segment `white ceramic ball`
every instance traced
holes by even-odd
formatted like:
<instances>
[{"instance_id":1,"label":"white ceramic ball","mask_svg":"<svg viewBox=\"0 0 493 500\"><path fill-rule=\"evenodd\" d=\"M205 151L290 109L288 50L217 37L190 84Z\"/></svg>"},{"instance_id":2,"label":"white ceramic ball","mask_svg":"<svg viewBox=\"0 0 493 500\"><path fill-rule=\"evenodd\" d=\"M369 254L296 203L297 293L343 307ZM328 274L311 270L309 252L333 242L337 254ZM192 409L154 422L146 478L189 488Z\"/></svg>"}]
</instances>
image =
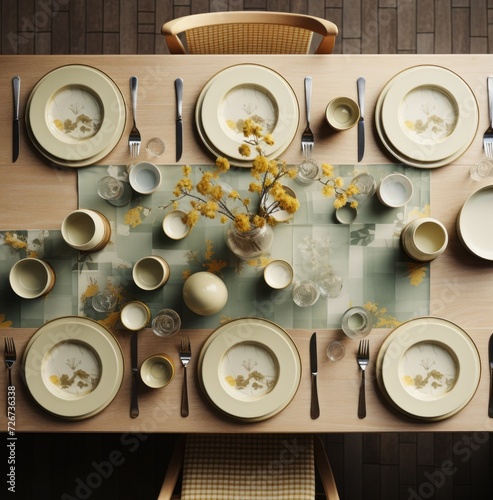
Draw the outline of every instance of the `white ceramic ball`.
<instances>
[{"instance_id":1,"label":"white ceramic ball","mask_svg":"<svg viewBox=\"0 0 493 500\"><path fill-rule=\"evenodd\" d=\"M183 289L183 299L188 308L197 314L204 316L208 316L213 315L223 309L228 299L228 292L225 284L219 277L209 272L198 272L191 275L185 282Z\"/></svg>"}]
</instances>

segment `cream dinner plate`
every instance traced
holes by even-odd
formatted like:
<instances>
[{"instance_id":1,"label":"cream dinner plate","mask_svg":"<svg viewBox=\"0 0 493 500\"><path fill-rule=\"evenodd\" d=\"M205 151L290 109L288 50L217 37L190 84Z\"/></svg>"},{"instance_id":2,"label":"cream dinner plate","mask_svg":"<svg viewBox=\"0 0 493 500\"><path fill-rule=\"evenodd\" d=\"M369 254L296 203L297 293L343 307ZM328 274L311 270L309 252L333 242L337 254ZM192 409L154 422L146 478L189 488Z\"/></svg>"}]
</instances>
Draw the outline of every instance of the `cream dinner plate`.
<instances>
[{"instance_id":1,"label":"cream dinner plate","mask_svg":"<svg viewBox=\"0 0 493 500\"><path fill-rule=\"evenodd\" d=\"M493 260L493 234L485 226L485 221L490 221L493 216L493 186L489 185L481 188L474 192L466 201L459 212L456 225L459 238L465 247L474 254L486 260Z\"/></svg>"},{"instance_id":2,"label":"cream dinner plate","mask_svg":"<svg viewBox=\"0 0 493 500\"><path fill-rule=\"evenodd\" d=\"M245 119L250 118L263 127L263 133L271 133L275 141L272 146L262 145L267 157L273 158L282 153L292 141L297 131L299 119L299 111L296 95L284 78L277 73L263 66L246 64L229 67L214 76L204 87L197 102L196 120L201 135L207 138L207 147L225 156L241 163L252 160L254 156L249 159L242 156L237 149L244 143L242 124Z\"/></svg>"},{"instance_id":3,"label":"cream dinner plate","mask_svg":"<svg viewBox=\"0 0 493 500\"><path fill-rule=\"evenodd\" d=\"M51 414L68 419L83 419L97 414L109 405L118 392L123 380L124 366L123 355L119 344L112 334L100 324L88 318L74 316L52 320L37 330L27 345L23 357L23 378L32 397L41 407Z\"/></svg>"},{"instance_id":4,"label":"cream dinner plate","mask_svg":"<svg viewBox=\"0 0 493 500\"><path fill-rule=\"evenodd\" d=\"M456 74L444 68L435 66L421 66L404 71L395 77L385 96L381 112L381 118L387 137L396 149L407 156L419 160L434 161L449 157L462 147L463 143L469 143L475 134L475 125L478 119L478 112L474 96L468 85Z\"/></svg>"},{"instance_id":5,"label":"cream dinner plate","mask_svg":"<svg viewBox=\"0 0 493 500\"><path fill-rule=\"evenodd\" d=\"M376 369L378 383L385 396L393 406L408 416L431 421L447 418L455 414L468 404L478 387L480 376L480 359L475 345L466 332L456 325L444 319L431 317L423 317L408 321L395 329L384 341L377 356Z\"/></svg>"},{"instance_id":6,"label":"cream dinner plate","mask_svg":"<svg viewBox=\"0 0 493 500\"><path fill-rule=\"evenodd\" d=\"M436 66L415 66L400 73L391 79L385 86L378 97L375 109L375 122L378 134L385 148L397 159L408 165L420 168L438 168L453 162L465 152L475 137L479 124L479 112L477 102L471 90L461 78L447 69ZM453 129L450 135L446 135L447 129L444 119L429 110L435 110L433 100L424 101L431 96L439 96L437 101L441 108L457 109ZM418 130L424 131L430 128L416 113L429 114L430 122L437 121L439 126L433 126L430 131L417 134ZM452 87L457 87L457 93L462 95L462 99L441 86L441 82L450 79ZM411 86L408 93L403 95L399 85ZM421 75L422 86L415 83L414 74ZM387 95L392 91L393 98L387 103ZM406 115L406 110L413 110L411 114ZM387 104L393 101L393 108ZM383 111L384 106L386 110L385 119ZM445 134L440 141L440 133ZM400 83L395 88L396 81ZM391 137L397 144L392 143ZM395 99L400 99L397 104Z\"/></svg>"},{"instance_id":7,"label":"cream dinner plate","mask_svg":"<svg viewBox=\"0 0 493 500\"><path fill-rule=\"evenodd\" d=\"M66 163L86 161L95 162L101 153L107 154L118 142L122 135L126 120L126 109L122 94L113 81L103 73L92 67L80 65L68 65L53 70L40 80L31 93L26 114L26 120L30 134L35 140L37 147L49 156Z\"/></svg>"},{"instance_id":8,"label":"cream dinner plate","mask_svg":"<svg viewBox=\"0 0 493 500\"><path fill-rule=\"evenodd\" d=\"M199 355L198 368L199 381L205 394L216 409L234 418L245 421L260 421L274 416L287 406L297 392L301 377L301 361L297 348L287 333L275 323L259 318L240 318L229 322L215 330L206 341Z\"/></svg>"}]
</instances>

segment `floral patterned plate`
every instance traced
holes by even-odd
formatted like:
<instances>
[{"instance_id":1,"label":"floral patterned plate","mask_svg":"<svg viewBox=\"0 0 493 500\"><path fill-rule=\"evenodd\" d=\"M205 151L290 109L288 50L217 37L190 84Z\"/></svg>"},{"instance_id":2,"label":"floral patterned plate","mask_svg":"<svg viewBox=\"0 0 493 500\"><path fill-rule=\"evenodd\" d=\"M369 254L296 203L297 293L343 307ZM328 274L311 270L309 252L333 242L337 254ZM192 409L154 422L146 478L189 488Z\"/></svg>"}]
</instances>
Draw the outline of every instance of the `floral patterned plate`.
<instances>
[{"instance_id":1,"label":"floral patterned plate","mask_svg":"<svg viewBox=\"0 0 493 500\"><path fill-rule=\"evenodd\" d=\"M264 133L271 133L275 141L273 145L265 147L266 157L273 157L282 153L292 141L296 133L299 119L299 111L296 95L286 80L282 76L266 67L258 65L237 65L225 69L218 73L207 83L198 99L200 110L197 116L202 131L213 148L223 156L242 161L246 159L239 153L238 147L245 142L242 130L244 120L248 118L262 126Z\"/></svg>"},{"instance_id":2,"label":"floral patterned plate","mask_svg":"<svg viewBox=\"0 0 493 500\"><path fill-rule=\"evenodd\" d=\"M438 420L452 416L463 408L471 399L475 393L480 379L480 359L476 346L466 332L456 325L444 319L432 317L424 317L411 320L397 327L384 341L377 356L376 369L377 380L380 388L391 404L406 415L426 420Z\"/></svg>"},{"instance_id":3,"label":"floral patterned plate","mask_svg":"<svg viewBox=\"0 0 493 500\"><path fill-rule=\"evenodd\" d=\"M382 109L388 92L392 86L395 78L399 77L401 72L387 83L378 97L375 109L375 123L378 135L384 147L398 160L407 165L413 166L417 168L436 168L441 167L453 162L463 154L470 145L477 131L479 124L479 113L477 103L473 95L474 102L470 103L471 112L468 116L468 120L475 116L474 122L471 122L471 129L466 132L470 140L463 139L459 148L449 155L443 157L436 160L430 159L430 152L433 147L414 144L412 148L412 154L408 155L401 151L392 144L387 134L389 129L383 121L382 116ZM422 66L418 66L405 71L410 72L414 70L419 70ZM394 117L398 116L394 109Z\"/></svg>"},{"instance_id":4,"label":"floral patterned plate","mask_svg":"<svg viewBox=\"0 0 493 500\"><path fill-rule=\"evenodd\" d=\"M301 376L301 361L297 348L286 332L276 324L266 320L257 318L241 318L226 323L213 332L206 341L199 355L198 368L199 379L203 390L214 407L229 416L244 421L259 421L272 417L286 407L297 392Z\"/></svg>"},{"instance_id":5,"label":"floral patterned plate","mask_svg":"<svg viewBox=\"0 0 493 500\"><path fill-rule=\"evenodd\" d=\"M36 402L49 413L68 419L81 419L90 417L103 410L115 397L122 383L124 366L122 351L117 341L109 331L95 321L82 317L63 317L48 322L35 333L28 343L23 356L23 378L30 393Z\"/></svg>"},{"instance_id":6,"label":"floral patterned plate","mask_svg":"<svg viewBox=\"0 0 493 500\"><path fill-rule=\"evenodd\" d=\"M430 161L436 161L450 156L474 138L479 118L479 113L474 94L464 80L450 70L436 66L417 66L402 72L393 78L384 99L381 111L381 119L388 138L396 150L414 159Z\"/></svg>"},{"instance_id":7,"label":"floral patterned plate","mask_svg":"<svg viewBox=\"0 0 493 500\"><path fill-rule=\"evenodd\" d=\"M55 158L67 161L78 161L91 159L107 149L110 144L114 147L120 138L125 125L126 111L124 101L120 91L113 81L97 69L81 65L68 65L53 70L40 80L31 93L26 114L26 122L30 133L36 142L36 146Z\"/></svg>"}]
</instances>

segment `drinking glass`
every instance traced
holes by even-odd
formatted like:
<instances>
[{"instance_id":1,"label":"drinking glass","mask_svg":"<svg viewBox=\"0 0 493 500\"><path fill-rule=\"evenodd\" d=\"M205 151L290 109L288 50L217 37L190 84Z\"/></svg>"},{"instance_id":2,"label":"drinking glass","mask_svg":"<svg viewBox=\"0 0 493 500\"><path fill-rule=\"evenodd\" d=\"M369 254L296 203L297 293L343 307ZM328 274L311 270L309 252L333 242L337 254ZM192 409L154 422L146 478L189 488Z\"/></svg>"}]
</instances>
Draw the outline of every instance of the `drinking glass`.
<instances>
[{"instance_id":1,"label":"drinking glass","mask_svg":"<svg viewBox=\"0 0 493 500\"><path fill-rule=\"evenodd\" d=\"M297 173L295 179L298 183L303 184L309 184L317 180L320 176L320 166L315 160L311 158L307 158L299 165Z\"/></svg>"},{"instance_id":2,"label":"drinking glass","mask_svg":"<svg viewBox=\"0 0 493 500\"><path fill-rule=\"evenodd\" d=\"M110 176L105 176L98 181L97 190L99 196L115 206L123 206L128 204L132 197L132 190L129 183Z\"/></svg>"},{"instance_id":3,"label":"drinking glass","mask_svg":"<svg viewBox=\"0 0 493 500\"><path fill-rule=\"evenodd\" d=\"M489 178L493 176L493 161L488 159L484 159L474 165L470 170L470 176L472 180L477 181L483 180Z\"/></svg>"},{"instance_id":4,"label":"drinking glass","mask_svg":"<svg viewBox=\"0 0 493 500\"><path fill-rule=\"evenodd\" d=\"M342 319L342 328L345 334L350 338L359 339L367 336L372 330L374 321L371 313L363 307L359 306L355 306L346 311Z\"/></svg>"},{"instance_id":5,"label":"drinking glass","mask_svg":"<svg viewBox=\"0 0 493 500\"><path fill-rule=\"evenodd\" d=\"M334 361L338 361L344 358L346 350L343 344L339 341L333 341L328 345L326 353L329 360Z\"/></svg>"},{"instance_id":6,"label":"drinking glass","mask_svg":"<svg viewBox=\"0 0 493 500\"><path fill-rule=\"evenodd\" d=\"M304 280L295 285L293 289L292 295L294 303L300 307L309 307L313 305L318 301L320 292L317 286L313 281L309 280Z\"/></svg>"},{"instance_id":7,"label":"drinking glass","mask_svg":"<svg viewBox=\"0 0 493 500\"><path fill-rule=\"evenodd\" d=\"M376 193L377 185L375 179L370 175L366 173L362 173L357 175L352 179L352 183L359 189L359 193L352 195L352 198L360 204L366 201Z\"/></svg>"},{"instance_id":8,"label":"drinking glass","mask_svg":"<svg viewBox=\"0 0 493 500\"><path fill-rule=\"evenodd\" d=\"M154 333L159 336L164 337L172 336L178 332L181 326L181 318L177 312L168 308L166 308L159 311L152 321L152 328Z\"/></svg>"},{"instance_id":9,"label":"drinking glass","mask_svg":"<svg viewBox=\"0 0 493 500\"><path fill-rule=\"evenodd\" d=\"M321 274L320 278L316 282L319 289L321 295L325 297L337 297L340 293L342 289L343 285L343 280L342 276L333 270L329 270Z\"/></svg>"},{"instance_id":10,"label":"drinking glass","mask_svg":"<svg viewBox=\"0 0 493 500\"><path fill-rule=\"evenodd\" d=\"M111 291L107 289L105 289L92 297L92 307L98 312L112 312L115 308L117 304L117 298L115 294Z\"/></svg>"}]
</instances>

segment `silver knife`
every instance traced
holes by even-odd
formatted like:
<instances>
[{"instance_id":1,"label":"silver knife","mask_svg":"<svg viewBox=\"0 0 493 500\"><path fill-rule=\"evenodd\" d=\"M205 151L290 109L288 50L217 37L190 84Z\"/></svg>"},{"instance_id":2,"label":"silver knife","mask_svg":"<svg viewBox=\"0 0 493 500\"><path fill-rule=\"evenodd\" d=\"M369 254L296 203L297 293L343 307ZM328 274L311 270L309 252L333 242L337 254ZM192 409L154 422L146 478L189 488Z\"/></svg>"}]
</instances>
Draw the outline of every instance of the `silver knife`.
<instances>
[{"instance_id":1,"label":"silver knife","mask_svg":"<svg viewBox=\"0 0 493 500\"><path fill-rule=\"evenodd\" d=\"M14 107L13 130L13 140L12 161L15 162L19 155L20 128L19 117L20 86L21 80L19 76L15 76L12 80L13 90Z\"/></svg>"},{"instance_id":2,"label":"silver knife","mask_svg":"<svg viewBox=\"0 0 493 500\"><path fill-rule=\"evenodd\" d=\"M181 158L183 149L183 124L182 113L183 91L183 79L178 77L175 81L176 105L177 109L176 128L176 159L177 163Z\"/></svg>"},{"instance_id":3,"label":"silver knife","mask_svg":"<svg viewBox=\"0 0 493 500\"><path fill-rule=\"evenodd\" d=\"M132 333L131 344L131 368L132 374L131 397L131 404L130 415L133 419L139 416L138 397L138 343L138 332L136 331Z\"/></svg>"},{"instance_id":4,"label":"silver knife","mask_svg":"<svg viewBox=\"0 0 493 500\"><path fill-rule=\"evenodd\" d=\"M317 353L317 347L316 332L314 332L311 337L310 344L310 357L311 379L311 419L317 419L320 415L320 411L318 398L317 379L318 370Z\"/></svg>"},{"instance_id":5,"label":"silver knife","mask_svg":"<svg viewBox=\"0 0 493 500\"><path fill-rule=\"evenodd\" d=\"M358 163L363 159L365 148L365 128L364 124L365 102L364 93L365 95L365 78L361 77L357 79L357 86L358 100L360 111L360 116L358 124Z\"/></svg>"},{"instance_id":6,"label":"silver knife","mask_svg":"<svg viewBox=\"0 0 493 500\"><path fill-rule=\"evenodd\" d=\"M493 419L493 334L490 336L488 348L489 360L490 383L489 401L488 406L488 416Z\"/></svg>"}]
</instances>

